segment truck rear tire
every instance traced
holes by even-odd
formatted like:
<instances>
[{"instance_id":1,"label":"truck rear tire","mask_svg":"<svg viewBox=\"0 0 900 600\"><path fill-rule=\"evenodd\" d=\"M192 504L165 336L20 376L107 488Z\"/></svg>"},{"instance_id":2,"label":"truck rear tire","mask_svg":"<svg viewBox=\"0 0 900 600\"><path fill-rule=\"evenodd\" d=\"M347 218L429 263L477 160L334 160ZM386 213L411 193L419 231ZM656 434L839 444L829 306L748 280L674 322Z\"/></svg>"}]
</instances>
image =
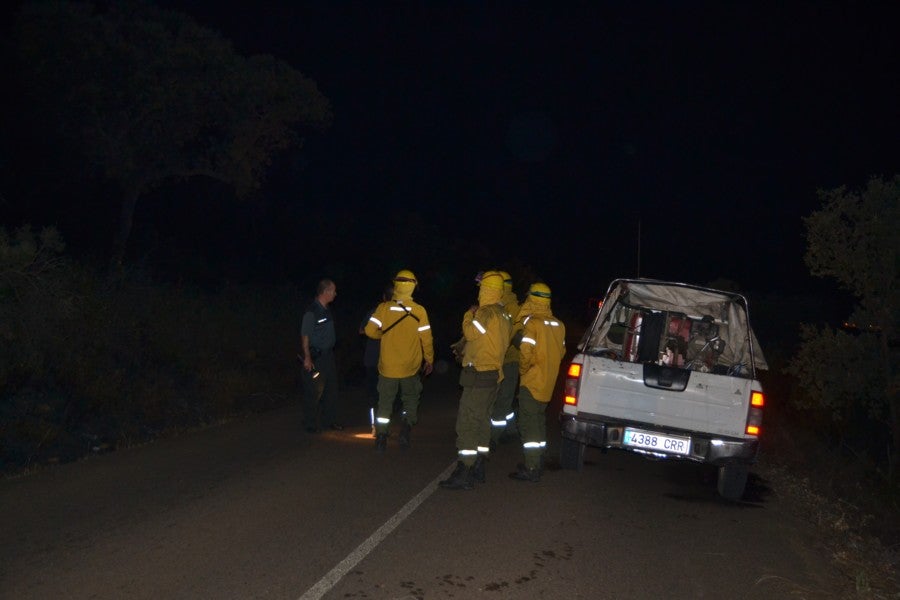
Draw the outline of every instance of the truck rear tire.
<instances>
[{"instance_id":1,"label":"truck rear tire","mask_svg":"<svg viewBox=\"0 0 900 600\"><path fill-rule=\"evenodd\" d=\"M583 467L586 444L564 437L561 438L560 463L562 468L567 469L571 469L581 471Z\"/></svg>"},{"instance_id":2,"label":"truck rear tire","mask_svg":"<svg viewBox=\"0 0 900 600\"><path fill-rule=\"evenodd\" d=\"M717 490L720 496L731 501L740 501L744 493L749 472L749 467L746 465L727 465L719 467L718 471Z\"/></svg>"}]
</instances>

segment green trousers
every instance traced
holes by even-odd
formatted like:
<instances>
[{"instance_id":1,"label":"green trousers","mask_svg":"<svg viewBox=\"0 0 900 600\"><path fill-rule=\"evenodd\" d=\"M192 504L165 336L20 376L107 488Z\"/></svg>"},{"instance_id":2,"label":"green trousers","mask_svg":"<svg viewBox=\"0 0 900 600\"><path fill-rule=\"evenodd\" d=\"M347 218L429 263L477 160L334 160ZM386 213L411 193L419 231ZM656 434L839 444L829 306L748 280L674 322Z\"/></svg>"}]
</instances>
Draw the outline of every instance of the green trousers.
<instances>
[{"instance_id":1,"label":"green trousers","mask_svg":"<svg viewBox=\"0 0 900 600\"><path fill-rule=\"evenodd\" d=\"M513 406L519 379L519 362L510 362L503 365L503 379L499 385L497 396L491 415L491 440L498 441L507 428L514 415Z\"/></svg>"},{"instance_id":2,"label":"green trousers","mask_svg":"<svg viewBox=\"0 0 900 600\"><path fill-rule=\"evenodd\" d=\"M548 403L535 400L530 390L526 387L520 385L519 392L519 407L518 422L523 448L525 466L530 469L536 469L541 467L541 459L546 449L546 409Z\"/></svg>"},{"instance_id":3,"label":"green trousers","mask_svg":"<svg viewBox=\"0 0 900 600\"><path fill-rule=\"evenodd\" d=\"M497 396L498 385L488 387L463 386L457 417L456 424L458 459L467 466L471 466L475 461L479 453L485 456L489 453L490 435L490 413Z\"/></svg>"},{"instance_id":4,"label":"green trousers","mask_svg":"<svg viewBox=\"0 0 900 600\"><path fill-rule=\"evenodd\" d=\"M379 398L376 410L376 434L387 433L389 428L394 402L399 392L405 421L411 425L417 424L417 412L423 386L420 378L418 374L403 378L391 378L380 375L377 386Z\"/></svg>"}]
</instances>

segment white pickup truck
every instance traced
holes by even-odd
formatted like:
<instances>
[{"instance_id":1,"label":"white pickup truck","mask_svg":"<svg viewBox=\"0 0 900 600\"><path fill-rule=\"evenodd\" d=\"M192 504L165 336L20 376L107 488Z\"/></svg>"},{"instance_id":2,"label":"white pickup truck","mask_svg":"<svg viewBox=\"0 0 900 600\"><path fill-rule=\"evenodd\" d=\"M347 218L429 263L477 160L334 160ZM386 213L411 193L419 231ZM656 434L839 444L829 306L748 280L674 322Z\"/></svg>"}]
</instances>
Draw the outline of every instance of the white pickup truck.
<instances>
[{"instance_id":1,"label":"white pickup truck","mask_svg":"<svg viewBox=\"0 0 900 600\"><path fill-rule=\"evenodd\" d=\"M739 294L686 284L645 279L617 279L610 284L599 311L584 336L566 374L561 422L561 466L581 470L587 445L636 452L655 458L681 459L718 466L718 492L724 499L740 500L744 492L750 466L757 458L765 397L756 373L768 367L750 325L746 298Z\"/></svg>"}]
</instances>

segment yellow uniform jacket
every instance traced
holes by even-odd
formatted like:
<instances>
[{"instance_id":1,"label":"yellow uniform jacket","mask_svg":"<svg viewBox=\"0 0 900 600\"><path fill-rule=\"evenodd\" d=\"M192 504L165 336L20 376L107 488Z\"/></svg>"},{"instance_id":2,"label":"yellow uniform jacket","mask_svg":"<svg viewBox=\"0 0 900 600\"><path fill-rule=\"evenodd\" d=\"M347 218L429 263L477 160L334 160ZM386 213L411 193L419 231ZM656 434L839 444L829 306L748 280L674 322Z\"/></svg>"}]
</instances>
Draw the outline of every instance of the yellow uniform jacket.
<instances>
[{"instance_id":1,"label":"yellow uniform jacket","mask_svg":"<svg viewBox=\"0 0 900 600\"><path fill-rule=\"evenodd\" d=\"M394 300L383 302L377 306L365 327L365 334L372 339L380 339L380 352L378 368L381 375L392 378L403 378L415 375L421 367L423 360L433 364L434 359L433 340L431 328L427 313L424 307L410 299L403 301Z\"/></svg>"},{"instance_id":2,"label":"yellow uniform jacket","mask_svg":"<svg viewBox=\"0 0 900 600\"><path fill-rule=\"evenodd\" d=\"M474 314L470 311L466 311L461 325L466 342L462 362L463 366L472 366L478 371L496 370L501 371L504 358L510 340L512 323L510 315L506 312L501 304L497 303L480 306Z\"/></svg>"},{"instance_id":3,"label":"yellow uniform jacket","mask_svg":"<svg viewBox=\"0 0 900 600\"><path fill-rule=\"evenodd\" d=\"M520 347L520 386L527 387L536 401L549 402L552 396L561 363L565 353L565 328L563 323L549 312L543 314L534 314L526 316L522 319L523 335Z\"/></svg>"}]
</instances>

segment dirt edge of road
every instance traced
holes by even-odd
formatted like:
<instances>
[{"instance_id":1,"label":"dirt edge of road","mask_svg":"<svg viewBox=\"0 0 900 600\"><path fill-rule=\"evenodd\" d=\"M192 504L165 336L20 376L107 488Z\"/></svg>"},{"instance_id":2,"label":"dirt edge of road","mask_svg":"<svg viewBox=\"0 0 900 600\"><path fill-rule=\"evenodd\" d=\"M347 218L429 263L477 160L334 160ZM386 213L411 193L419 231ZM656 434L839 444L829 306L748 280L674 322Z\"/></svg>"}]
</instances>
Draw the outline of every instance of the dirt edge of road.
<instances>
[{"instance_id":1,"label":"dirt edge of road","mask_svg":"<svg viewBox=\"0 0 900 600\"><path fill-rule=\"evenodd\" d=\"M892 518L888 514L874 515L861 507L843 499L824 495L815 481L794 466L771 460L762 460L754 468L787 503L789 508L796 516L813 524L822 536L822 541L834 566L843 576L846 585L841 590L832 590L837 598L900 598L900 579L897 572L900 567L900 544L885 545L872 531L879 521ZM888 529L896 527L897 523L885 524Z\"/></svg>"}]
</instances>

